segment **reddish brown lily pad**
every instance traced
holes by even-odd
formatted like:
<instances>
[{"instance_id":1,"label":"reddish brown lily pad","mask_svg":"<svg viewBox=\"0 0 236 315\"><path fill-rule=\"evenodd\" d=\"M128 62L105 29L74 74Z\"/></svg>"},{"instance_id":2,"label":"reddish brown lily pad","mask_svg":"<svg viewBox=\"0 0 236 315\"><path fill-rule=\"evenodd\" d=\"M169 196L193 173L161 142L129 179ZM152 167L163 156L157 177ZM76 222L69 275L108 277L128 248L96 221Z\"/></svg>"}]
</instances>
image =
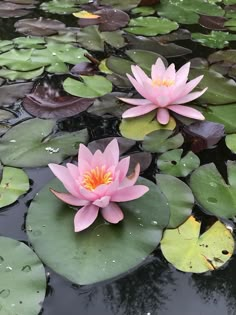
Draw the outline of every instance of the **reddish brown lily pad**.
<instances>
[{"instance_id":1,"label":"reddish brown lily pad","mask_svg":"<svg viewBox=\"0 0 236 315\"><path fill-rule=\"evenodd\" d=\"M56 34L61 30L65 29L65 24L57 20L47 19L41 17L39 18L28 19L24 19L17 21L14 25L15 27L17 32L22 33L26 35L41 36L46 36Z\"/></svg>"},{"instance_id":2,"label":"reddish brown lily pad","mask_svg":"<svg viewBox=\"0 0 236 315\"><path fill-rule=\"evenodd\" d=\"M51 119L56 118L63 118L73 116L78 114L84 111L93 103L93 99L86 99L67 95L61 96L57 90L45 85L38 85L33 93L26 95L23 101L23 105L26 111L35 117Z\"/></svg>"},{"instance_id":3,"label":"reddish brown lily pad","mask_svg":"<svg viewBox=\"0 0 236 315\"><path fill-rule=\"evenodd\" d=\"M221 124L208 121L204 121L200 122L197 122L185 127L184 129L184 133L185 139L191 146L191 150L195 153L197 153L203 150L211 147L218 143L225 133L224 129L224 125Z\"/></svg>"},{"instance_id":4,"label":"reddish brown lily pad","mask_svg":"<svg viewBox=\"0 0 236 315\"><path fill-rule=\"evenodd\" d=\"M105 8L94 12L92 13L100 17L95 19L87 18L80 18L78 22L80 26L81 27L85 27L91 25L99 25L99 31L114 31L124 27L127 25L130 19L128 14L121 10L109 8Z\"/></svg>"},{"instance_id":5,"label":"reddish brown lily pad","mask_svg":"<svg viewBox=\"0 0 236 315\"><path fill-rule=\"evenodd\" d=\"M215 16L200 15L199 24L204 27L208 29L215 30L225 30L228 28L224 27L224 23L228 20L225 17Z\"/></svg>"},{"instance_id":6,"label":"reddish brown lily pad","mask_svg":"<svg viewBox=\"0 0 236 315\"><path fill-rule=\"evenodd\" d=\"M34 7L34 5L27 5L19 4L8 2L1 2L0 5L0 16L1 18L18 17L26 15L30 13L29 9L33 9Z\"/></svg>"}]
</instances>

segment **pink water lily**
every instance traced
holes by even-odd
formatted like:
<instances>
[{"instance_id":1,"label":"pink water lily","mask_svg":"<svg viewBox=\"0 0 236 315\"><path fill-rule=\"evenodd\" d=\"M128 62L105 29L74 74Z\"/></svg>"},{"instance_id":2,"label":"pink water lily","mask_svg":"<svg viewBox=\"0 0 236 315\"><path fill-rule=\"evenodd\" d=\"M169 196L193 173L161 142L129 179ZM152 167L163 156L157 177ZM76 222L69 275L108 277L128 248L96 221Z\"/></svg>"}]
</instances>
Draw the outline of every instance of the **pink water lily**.
<instances>
[{"instance_id":1,"label":"pink water lily","mask_svg":"<svg viewBox=\"0 0 236 315\"><path fill-rule=\"evenodd\" d=\"M70 205L82 207L77 212L74 218L74 228L76 233L87 228L94 222L98 215L100 208L102 216L109 222L116 224L124 218L124 214L119 206L116 202L123 202L136 199L144 195L150 189L143 185L135 185L140 172L140 167L138 163L132 176L126 177L128 171L130 160L130 156L119 161L119 149L117 140L113 139L107 146L103 153L98 149L93 155L88 148L82 144L80 144L78 156L78 166L68 163L67 167L55 164L49 164L50 169L54 174L63 184L66 189L69 193L64 193L51 190L55 196L64 202Z\"/></svg>"},{"instance_id":2,"label":"pink water lily","mask_svg":"<svg viewBox=\"0 0 236 315\"><path fill-rule=\"evenodd\" d=\"M129 118L143 115L154 110L157 110L157 114L156 118L160 124L168 124L170 117L169 111L172 111L183 116L199 120L205 120L204 116L197 110L191 107L182 105L191 101L201 96L207 89L197 92L190 93L199 83L204 76L200 76L188 82L187 82L190 66L189 61L176 72L174 64L171 64L167 69L160 57L156 62L152 67L151 72L151 78L149 78L143 70L137 65L131 67L134 78L131 75L127 74L130 81L140 95L144 97L144 99L120 98L120 100L132 105L136 105L136 107L129 109L123 113L122 118Z\"/></svg>"}]
</instances>

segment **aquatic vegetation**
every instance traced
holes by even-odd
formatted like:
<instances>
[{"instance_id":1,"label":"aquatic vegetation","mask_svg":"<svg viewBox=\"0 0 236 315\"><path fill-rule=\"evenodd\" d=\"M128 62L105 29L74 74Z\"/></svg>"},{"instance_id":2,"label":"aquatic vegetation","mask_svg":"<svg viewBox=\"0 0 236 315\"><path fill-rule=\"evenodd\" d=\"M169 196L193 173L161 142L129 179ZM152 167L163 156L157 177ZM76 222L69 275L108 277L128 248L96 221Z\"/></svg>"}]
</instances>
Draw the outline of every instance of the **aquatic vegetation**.
<instances>
[{"instance_id":1,"label":"aquatic vegetation","mask_svg":"<svg viewBox=\"0 0 236 315\"><path fill-rule=\"evenodd\" d=\"M119 150L117 141L115 138L106 148L103 154L99 149L93 154L81 143L78 154L78 167L68 162L67 167L54 164L49 164L50 169L63 184L70 194L57 192L52 189L52 192L62 201L74 206L82 206L75 215L74 222L75 233L81 231L87 228L94 222L98 215L99 209L101 209L101 213L105 220L111 223L115 224L123 220L124 214L116 202L123 202L137 199L144 195L148 191L148 187L141 185L135 185L139 175L141 166L137 165L133 174L128 177L126 177L128 171L130 158L128 157L119 162Z\"/></svg>"},{"instance_id":2,"label":"aquatic vegetation","mask_svg":"<svg viewBox=\"0 0 236 315\"><path fill-rule=\"evenodd\" d=\"M101 308L103 315L120 314L172 314L177 298L180 306L186 304L186 290L191 293L191 308L199 311L199 297L204 298L200 311L209 314L209 305L220 306L214 302L225 297L225 312L219 307L220 314L234 312L235 298L235 275L234 235L236 212L236 49L236 0L44 0L5 0L0 3L1 30L0 51L0 267L0 315L76 314L97 314ZM87 287L80 287L106 280L104 284ZM185 273L207 273L203 276ZM179 286L185 294L178 295Z\"/></svg>"},{"instance_id":3,"label":"aquatic vegetation","mask_svg":"<svg viewBox=\"0 0 236 315\"><path fill-rule=\"evenodd\" d=\"M137 107L125 111L122 116L124 118L129 118L143 115L157 109L157 114L156 118L158 122L165 125L169 122L170 118L169 111L172 111L183 116L204 121L204 116L197 110L191 107L181 105L192 101L201 96L207 90L207 86L203 91L190 93L199 83L204 76L200 76L192 80L187 83L190 66L190 62L182 66L176 73L174 64L171 64L167 69L160 57L152 67L151 77L150 79L139 66L132 66L132 72L134 77L128 74L127 75L130 81L136 89L138 93L142 95L145 99L135 99L119 98L123 101Z\"/></svg>"}]
</instances>

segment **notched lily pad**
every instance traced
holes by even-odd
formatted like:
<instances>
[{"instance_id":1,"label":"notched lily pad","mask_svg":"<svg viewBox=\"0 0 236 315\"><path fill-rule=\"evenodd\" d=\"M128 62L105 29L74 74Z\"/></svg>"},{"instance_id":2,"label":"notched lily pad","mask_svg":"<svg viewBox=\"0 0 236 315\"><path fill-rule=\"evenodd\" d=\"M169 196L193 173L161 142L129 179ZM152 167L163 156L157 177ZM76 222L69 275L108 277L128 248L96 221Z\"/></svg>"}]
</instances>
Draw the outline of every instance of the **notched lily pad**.
<instances>
[{"instance_id":1,"label":"notched lily pad","mask_svg":"<svg viewBox=\"0 0 236 315\"><path fill-rule=\"evenodd\" d=\"M164 18L150 17L139 17L137 18L131 19L127 28L125 28L125 31L138 35L151 36L155 36L161 34L166 34L172 31L177 29L179 27L177 23L170 20Z\"/></svg>"},{"instance_id":2,"label":"notched lily pad","mask_svg":"<svg viewBox=\"0 0 236 315\"><path fill-rule=\"evenodd\" d=\"M225 264L229 260L233 253L234 249L234 241L230 231L219 221L215 222L209 229L202 234L200 234L201 224L194 217L190 217L184 224L175 229L165 231L161 243L161 250L166 259L178 269L184 272L202 273L210 270L214 270L219 268Z\"/></svg>"},{"instance_id":3,"label":"notched lily pad","mask_svg":"<svg viewBox=\"0 0 236 315\"><path fill-rule=\"evenodd\" d=\"M7 206L13 203L22 195L26 193L29 189L29 180L27 175L23 170L11 167L4 167L1 181L0 186L0 208Z\"/></svg>"},{"instance_id":4,"label":"notched lily pad","mask_svg":"<svg viewBox=\"0 0 236 315\"><path fill-rule=\"evenodd\" d=\"M47 19L40 17L41 18L26 19L22 19L18 21L14 24L15 27L17 32L22 33L26 35L41 36L46 36L56 34L61 30L65 29L65 24L57 20Z\"/></svg>"},{"instance_id":5,"label":"notched lily pad","mask_svg":"<svg viewBox=\"0 0 236 315\"><path fill-rule=\"evenodd\" d=\"M38 315L42 306L46 291L46 277L44 267L35 253L27 246L23 243L6 237L0 237L0 258L1 262L0 275L1 280L0 285L0 302L1 306L0 310L3 315L23 314L26 315Z\"/></svg>"},{"instance_id":6,"label":"notched lily pad","mask_svg":"<svg viewBox=\"0 0 236 315\"><path fill-rule=\"evenodd\" d=\"M169 130L158 130L153 132L152 132L145 136L142 146L145 151L149 151L153 153L162 153L172 149L175 149L179 147L183 144L184 140L184 139L181 133L174 135L173 136L173 132Z\"/></svg>"},{"instance_id":7,"label":"notched lily pad","mask_svg":"<svg viewBox=\"0 0 236 315\"><path fill-rule=\"evenodd\" d=\"M78 149L79 143L86 143L88 139L88 133L86 128L77 132L67 133L69 132L61 132L53 134L53 130L56 126L56 122L52 120L30 119L19 124L11 128L0 140L0 156L1 160L4 165L20 167L33 167L46 166L49 162L60 163L67 157L76 154Z\"/></svg>"},{"instance_id":8,"label":"notched lily pad","mask_svg":"<svg viewBox=\"0 0 236 315\"><path fill-rule=\"evenodd\" d=\"M194 170L199 167L200 163L200 162L199 158L191 151L182 157L183 151L182 149L177 149L175 150L167 151L160 156L157 161L157 165L160 170L161 173L167 174L179 177L185 177L191 173Z\"/></svg>"},{"instance_id":9,"label":"notched lily pad","mask_svg":"<svg viewBox=\"0 0 236 315\"><path fill-rule=\"evenodd\" d=\"M209 213L219 217L226 218L232 218L236 216L236 163L233 161L227 161L227 183L218 171L216 167L213 163L203 165L196 170L191 176L190 181L190 185L195 197L197 201L200 205L204 209Z\"/></svg>"},{"instance_id":10,"label":"notched lily pad","mask_svg":"<svg viewBox=\"0 0 236 315\"><path fill-rule=\"evenodd\" d=\"M168 224L169 218L169 210L166 199L155 184L148 180L143 178L139 178L138 183L149 187L149 191L142 197L136 200L119 204L125 215L125 219L120 223L115 225L105 222L100 215L90 227L81 233L75 233L73 229L73 219L75 212L68 206L53 196L49 190L49 186L58 191L63 191L62 184L56 179L50 182L35 198L30 207L27 218L26 226L29 237L33 247L45 264L58 273L78 284L88 284L111 278L129 270L138 264L155 249L161 238L163 229Z\"/></svg>"},{"instance_id":11,"label":"notched lily pad","mask_svg":"<svg viewBox=\"0 0 236 315\"><path fill-rule=\"evenodd\" d=\"M80 98L66 95L60 95L59 90L53 88L47 85L38 85L31 94L26 95L23 101L23 106L27 112L34 116L41 118L53 119L54 118L63 118L68 117L79 114L84 111L93 103L93 99L84 98Z\"/></svg>"},{"instance_id":12,"label":"notched lily pad","mask_svg":"<svg viewBox=\"0 0 236 315\"><path fill-rule=\"evenodd\" d=\"M135 140L143 140L145 136L153 131L161 129L173 130L175 128L176 124L175 120L172 117L167 125L162 125L157 122L156 117L155 118L156 114L155 112L151 112L145 115L133 118L122 119L121 123L119 127L121 133L124 137Z\"/></svg>"},{"instance_id":13,"label":"notched lily pad","mask_svg":"<svg viewBox=\"0 0 236 315\"><path fill-rule=\"evenodd\" d=\"M63 87L66 92L72 95L81 97L86 98L93 98L102 96L111 92L112 90L112 83L104 77L102 76L95 75L93 76L80 76L81 81L75 80L71 78L67 78L63 83Z\"/></svg>"},{"instance_id":14,"label":"notched lily pad","mask_svg":"<svg viewBox=\"0 0 236 315\"><path fill-rule=\"evenodd\" d=\"M156 178L157 183L167 199L170 207L170 220L167 228L176 228L181 224L190 216L192 212L192 208L194 204L194 197L190 188L182 181L175 177L170 175L166 175L158 174Z\"/></svg>"}]
</instances>

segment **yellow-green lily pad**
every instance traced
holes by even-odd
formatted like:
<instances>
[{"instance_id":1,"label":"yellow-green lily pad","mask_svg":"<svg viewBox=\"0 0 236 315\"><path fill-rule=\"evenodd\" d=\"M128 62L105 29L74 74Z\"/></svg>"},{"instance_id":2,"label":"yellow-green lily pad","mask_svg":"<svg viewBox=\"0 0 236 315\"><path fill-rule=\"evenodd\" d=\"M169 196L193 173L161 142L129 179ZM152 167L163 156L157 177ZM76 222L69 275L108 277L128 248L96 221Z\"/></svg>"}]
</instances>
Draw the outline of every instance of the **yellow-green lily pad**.
<instances>
[{"instance_id":1,"label":"yellow-green lily pad","mask_svg":"<svg viewBox=\"0 0 236 315\"><path fill-rule=\"evenodd\" d=\"M179 270L186 272L200 273L217 269L224 265L230 258L234 250L234 241L231 232L219 221L215 222L207 231L200 235L201 223L196 220L192 215L184 224L175 229L167 229L164 234L161 244L161 250L166 259L171 263Z\"/></svg>"},{"instance_id":2,"label":"yellow-green lily pad","mask_svg":"<svg viewBox=\"0 0 236 315\"><path fill-rule=\"evenodd\" d=\"M15 202L22 194L26 193L29 189L29 180L27 174L22 170L17 168L9 167L4 167L3 170L3 174L0 186L0 208L11 204Z\"/></svg>"},{"instance_id":3,"label":"yellow-green lily pad","mask_svg":"<svg viewBox=\"0 0 236 315\"><path fill-rule=\"evenodd\" d=\"M158 123L155 117L156 113L156 112L153 111L143 116L132 118L122 119L122 121L119 128L122 135L123 136L130 139L137 140L143 140L146 135L156 130L164 129L168 130L172 130L175 128L176 124L174 118L170 118L170 122L166 125L162 125Z\"/></svg>"}]
</instances>

